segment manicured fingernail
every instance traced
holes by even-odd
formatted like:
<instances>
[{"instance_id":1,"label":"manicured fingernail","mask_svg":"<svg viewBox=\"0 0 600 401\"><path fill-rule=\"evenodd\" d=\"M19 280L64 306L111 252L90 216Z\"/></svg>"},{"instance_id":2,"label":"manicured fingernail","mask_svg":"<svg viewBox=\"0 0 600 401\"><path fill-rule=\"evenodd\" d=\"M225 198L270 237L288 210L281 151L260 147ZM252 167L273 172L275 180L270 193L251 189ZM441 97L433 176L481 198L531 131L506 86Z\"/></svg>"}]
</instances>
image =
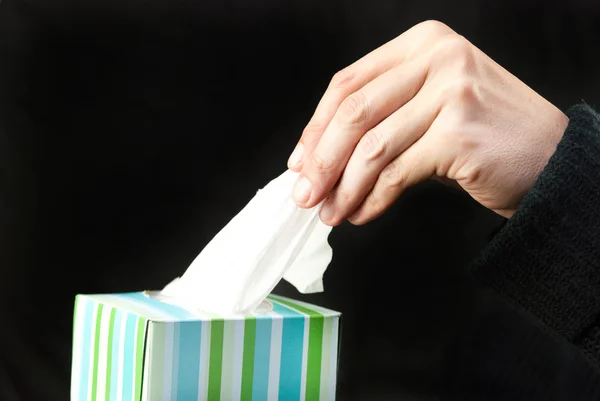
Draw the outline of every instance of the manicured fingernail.
<instances>
[{"instance_id":1,"label":"manicured fingernail","mask_svg":"<svg viewBox=\"0 0 600 401\"><path fill-rule=\"evenodd\" d=\"M312 185L309 180L302 176L299 181L295 185L292 195L295 202L302 205L307 203L310 198L312 187Z\"/></svg>"},{"instance_id":2,"label":"manicured fingernail","mask_svg":"<svg viewBox=\"0 0 600 401\"><path fill-rule=\"evenodd\" d=\"M320 216L321 220L325 223L329 223L334 216L334 208L332 204L328 201L326 201L323 206L320 212Z\"/></svg>"},{"instance_id":3,"label":"manicured fingernail","mask_svg":"<svg viewBox=\"0 0 600 401\"><path fill-rule=\"evenodd\" d=\"M297 166L302 160L304 150L303 147L302 143L298 143L291 155L288 161L288 166L291 167Z\"/></svg>"}]
</instances>

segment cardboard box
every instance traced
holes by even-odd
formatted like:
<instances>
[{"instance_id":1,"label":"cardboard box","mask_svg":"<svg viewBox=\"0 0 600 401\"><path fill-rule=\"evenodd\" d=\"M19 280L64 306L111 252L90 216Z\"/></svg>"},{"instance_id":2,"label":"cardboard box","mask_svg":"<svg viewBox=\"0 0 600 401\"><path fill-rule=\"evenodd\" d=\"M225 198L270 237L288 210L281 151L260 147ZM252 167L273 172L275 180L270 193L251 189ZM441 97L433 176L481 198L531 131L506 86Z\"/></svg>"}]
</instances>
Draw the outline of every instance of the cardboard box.
<instances>
[{"instance_id":1,"label":"cardboard box","mask_svg":"<svg viewBox=\"0 0 600 401\"><path fill-rule=\"evenodd\" d=\"M275 295L268 298L271 311L251 317L221 317L205 314L166 302L145 292L119 294L77 295L75 305L72 368L71 399L75 401L125 400L142 401L150 400L267 401L273 400L286 401L322 401L335 400L341 313Z\"/></svg>"}]
</instances>

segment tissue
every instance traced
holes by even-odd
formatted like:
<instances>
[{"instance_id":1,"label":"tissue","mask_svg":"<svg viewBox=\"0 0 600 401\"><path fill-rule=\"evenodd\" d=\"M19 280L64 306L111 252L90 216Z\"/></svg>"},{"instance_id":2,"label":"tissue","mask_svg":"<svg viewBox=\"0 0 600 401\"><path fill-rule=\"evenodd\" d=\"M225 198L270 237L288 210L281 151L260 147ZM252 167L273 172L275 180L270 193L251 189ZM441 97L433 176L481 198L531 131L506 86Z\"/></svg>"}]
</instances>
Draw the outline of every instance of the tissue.
<instances>
[{"instance_id":1,"label":"tissue","mask_svg":"<svg viewBox=\"0 0 600 401\"><path fill-rule=\"evenodd\" d=\"M269 183L222 229L200 253L181 277L174 280L161 291L162 296L171 297L203 311L223 315L251 315L282 278L286 280L302 293L323 292L322 277L332 258L332 249L327 241L332 228L320 221L319 214L322 203L311 209L298 208L292 198L292 189L299 174L288 170Z\"/></svg>"}]
</instances>

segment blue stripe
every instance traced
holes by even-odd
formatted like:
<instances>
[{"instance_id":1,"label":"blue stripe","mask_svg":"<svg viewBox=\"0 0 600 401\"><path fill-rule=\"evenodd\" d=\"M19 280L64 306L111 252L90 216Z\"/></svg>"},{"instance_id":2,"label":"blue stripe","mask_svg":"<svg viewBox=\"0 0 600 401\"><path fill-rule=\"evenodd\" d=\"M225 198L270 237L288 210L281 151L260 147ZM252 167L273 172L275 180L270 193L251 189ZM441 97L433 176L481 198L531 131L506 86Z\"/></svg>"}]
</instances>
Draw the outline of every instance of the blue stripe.
<instances>
[{"instance_id":1,"label":"blue stripe","mask_svg":"<svg viewBox=\"0 0 600 401\"><path fill-rule=\"evenodd\" d=\"M305 316L297 312L272 301L274 312L287 315L283 321L282 340L281 359L279 389L279 399L289 401L300 400L302 372L302 357L304 341L304 334Z\"/></svg>"},{"instance_id":2,"label":"blue stripe","mask_svg":"<svg viewBox=\"0 0 600 401\"><path fill-rule=\"evenodd\" d=\"M89 372L90 364L90 357L93 352L92 330L94 319L94 312L96 308L96 304L94 302L84 299L82 296L77 302L85 303L85 307L83 311L83 316L79 318L84 319L83 330L83 338L81 352L80 356L81 360L81 370L79 396L78 400L87 400L88 396L90 370Z\"/></svg>"},{"instance_id":3,"label":"blue stripe","mask_svg":"<svg viewBox=\"0 0 600 401\"><path fill-rule=\"evenodd\" d=\"M135 351L136 339L135 332L137 320L137 316L134 314L128 314L126 321L124 344L124 349L123 372L122 371L123 379L123 400L132 400L134 397L134 391L133 380L136 361L135 360Z\"/></svg>"},{"instance_id":4,"label":"blue stripe","mask_svg":"<svg viewBox=\"0 0 600 401\"><path fill-rule=\"evenodd\" d=\"M198 316L181 307L164 302L158 300L147 296L140 292L130 293L116 294L119 298L130 299L143 304L148 307L170 315L175 320L195 320L199 319Z\"/></svg>"},{"instance_id":5,"label":"blue stripe","mask_svg":"<svg viewBox=\"0 0 600 401\"><path fill-rule=\"evenodd\" d=\"M268 316L258 316L256 319L256 337L255 348L252 396L252 400L266 400L268 396L269 366L270 362L271 335L272 325L272 317Z\"/></svg>"},{"instance_id":6,"label":"blue stripe","mask_svg":"<svg viewBox=\"0 0 600 401\"><path fill-rule=\"evenodd\" d=\"M120 342L121 321L123 312L117 309L115 314L115 318L113 336L111 368L111 376L109 379L111 384L110 389L110 400L117 400L117 388L119 369L119 362L118 357Z\"/></svg>"},{"instance_id":7,"label":"blue stripe","mask_svg":"<svg viewBox=\"0 0 600 401\"><path fill-rule=\"evenodd\" d=\"M180 350L180 329L182 324L178 322L173 324L173 343L169 345L172 349L171 383L171 400L177 400L178 395L178 383L179 379L178 375L179 365L179 358L188 351L185 350L181 353ZM184 365L182 370L187 369ZM164 346L169 346L168 344Z\"/></svg>"},{"instance_id":8,"label":"blue stripe","mask_svg":"<svg viewBox=\"0 0 600 401\"><path fill-rule=\"evenodd\" d=\"M185 401L198 399L198 393L200 369L201 338L202 322L187 322L180 325L179 334L179 342L178 346L179 354L177 371L178 375L176 385L172 384L177 391L176 395L171 398L175 400Z\"/></svg>"}]
</instances>

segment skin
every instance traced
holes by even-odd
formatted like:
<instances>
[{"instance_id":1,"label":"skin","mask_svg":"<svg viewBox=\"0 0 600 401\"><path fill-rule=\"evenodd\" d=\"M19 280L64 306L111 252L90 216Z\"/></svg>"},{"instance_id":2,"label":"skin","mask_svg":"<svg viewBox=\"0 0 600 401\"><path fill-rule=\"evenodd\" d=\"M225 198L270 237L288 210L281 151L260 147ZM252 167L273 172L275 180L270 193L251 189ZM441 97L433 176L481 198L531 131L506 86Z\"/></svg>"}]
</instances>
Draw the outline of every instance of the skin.
<instances>
[{"instance_id":1,"label":"skin","mask_svg":"<svg viewBox=\"0 0 600 401\"><path fill-rule=\"evenodd\" d=\"M528 192L554 152L568 124L568 119L565 114L495 62L463 37L436 20L419 24L334 75L288 162L289 169L300 173L292 196L299 207L311 208L325 200L319 216L325 224L335 226L347 219L354 224L364 224L383 214L408 187L432 178L458 185L482 205L507 218L514 214L522 197Z\"/></svg>"}]
</instances>

